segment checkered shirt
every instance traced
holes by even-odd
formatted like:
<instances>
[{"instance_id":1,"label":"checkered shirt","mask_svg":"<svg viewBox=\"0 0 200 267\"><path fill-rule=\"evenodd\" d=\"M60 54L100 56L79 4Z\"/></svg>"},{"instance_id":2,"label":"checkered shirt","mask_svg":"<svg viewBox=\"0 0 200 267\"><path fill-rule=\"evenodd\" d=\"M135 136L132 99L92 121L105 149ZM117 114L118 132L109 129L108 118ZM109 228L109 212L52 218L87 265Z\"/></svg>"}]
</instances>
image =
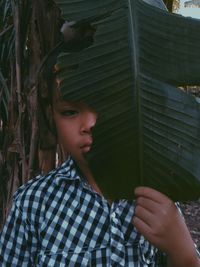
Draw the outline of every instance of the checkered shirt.
<instances>
[{"instance_id":1,"label":"checkered shirt","mask_svg":"<svg viewBox=\"0 0 200 267\"><path fill-rule=\"evenodd\" d=\"M165 257L142 236L136 229L131 222L134 212L134 202L123 200L114 201L111 205L101 196L95 192L81 176L77 169L73 160L70 158L58 168L52 171L46 176L39 176L20 187L15 194L12 208L6 223L0 237L0 266L7 267L23 267L28 266L47 267L62 267L107 266L118 267L122 266L133 267L145 267L166 266L166 263L161 263Z\"/></svg>"}]
</instances>

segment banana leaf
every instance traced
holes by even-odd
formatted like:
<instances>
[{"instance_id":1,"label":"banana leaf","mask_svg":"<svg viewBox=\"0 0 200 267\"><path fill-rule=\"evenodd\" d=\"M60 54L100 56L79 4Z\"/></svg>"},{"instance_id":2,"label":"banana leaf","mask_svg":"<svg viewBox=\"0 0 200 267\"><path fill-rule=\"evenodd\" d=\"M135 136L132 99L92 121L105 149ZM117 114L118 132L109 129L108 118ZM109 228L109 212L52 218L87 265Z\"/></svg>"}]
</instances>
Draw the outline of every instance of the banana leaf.
<instances>
[{"instance_id":1,"label":"banana leaf","mask_svg":"<svg viewBox=\"0 0 200 267\"><path fill-rule=\"evenodd\" d=\"M67 100L76 101L84 101L94 107L99 114L97 124L94 130L94 146L88 157L95 179L107 197L115 199L120 198L132 199L134 187L141 185L149 186L164 193L174 200L193 200L200 197L200 107L195 98L176 87L182 85L195 85L200 84L200 23L198 19L185 18L179 15L170 14L167 10L158 7L163 5L162 1L146 1L156 3L157 7L140 0L84 0L80 1L70 0L55 0L65 20L75 22L74 27L78 29L82 25L89 25L95 29L92 45L78 51L61 53L58 58L57 63L60 70L58 76L62 96Z\"/></svg>"}]
</instances>

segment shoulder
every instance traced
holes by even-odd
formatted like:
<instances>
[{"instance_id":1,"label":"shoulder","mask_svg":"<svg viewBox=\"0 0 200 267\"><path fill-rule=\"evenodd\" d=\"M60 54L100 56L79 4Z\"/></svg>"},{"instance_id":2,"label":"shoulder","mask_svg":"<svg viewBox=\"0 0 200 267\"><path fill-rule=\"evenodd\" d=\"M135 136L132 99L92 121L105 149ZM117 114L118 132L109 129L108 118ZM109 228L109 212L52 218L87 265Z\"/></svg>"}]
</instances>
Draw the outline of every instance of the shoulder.
<instances>
[{"instance_id":1,"label":"shoulder","mask_svg":"<svg viewBox=\"0 0 200 267\"><path fill-rule=\"evenodd\" d=\"M14 192L13 199L17 206L20 205L27 206L25 205L29 203L28 202L40 201L41 198L43 198L45 191L48 192L48 187L50 187L53 185L53 181L56 174L56 171L54 170L45 175L41 175L41 174L33 178L23 185L18 188L18 189L15 193Z\"/></svg>"},{"instance_id":2,"label":"shoulder","mask_svg":"<svg viewBox=\"0 0 200 267\"><path fill-rule=\"evenodd\" d=\"M70 161L67 161L59 167L51 171L46 175L40 175L30 180L25 184L21 186L13 196L13 203L20 211L25 219L31 220L33 219L37 219L41 218L45 211L47 205L51 205L52 202L61 195L61 193L68 184L67 182L71 177L71 166Z\"/></svg>"},{"instance_id":3,"label":"shoulder","mask_svg":"<svg viewBox=\"0 0 200 267\"><path fill-rule=\"evenodd\" d=\"M30 180L25 184L18 188L18 189L13 196L13 206L18 209L24 219L25 220L29 220L29 218L34 218L38 214L40 218L41 217L42 207L49 190L53 185L53 181L56 173L55 170L50 172L46 175L39 175L34 178Z\"/></svg>"}]
</instances>

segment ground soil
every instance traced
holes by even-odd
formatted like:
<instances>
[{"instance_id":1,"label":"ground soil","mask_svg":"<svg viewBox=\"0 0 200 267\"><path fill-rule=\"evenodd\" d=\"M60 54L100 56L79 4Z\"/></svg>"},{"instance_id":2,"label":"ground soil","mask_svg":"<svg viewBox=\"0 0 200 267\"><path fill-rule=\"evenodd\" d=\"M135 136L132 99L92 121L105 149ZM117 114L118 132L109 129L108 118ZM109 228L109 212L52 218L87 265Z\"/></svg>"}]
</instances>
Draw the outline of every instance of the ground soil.
<instances>
[{"instance_id":1,"label":"ground soil","mask_svg":"<svg viewBox=\"0 0 200 267\"><path fill-rule=\"evenodd\" d=\"M181 203L181 208L185 218L186 222L194 241L196 244L199 251L200 251L200 198L198 201ZM192 87L186 86L184 89L185 91L190 93L195 96L199 103L200 103L200 86L196 86Z\"/></svg>"},{"instance_id":2,"label":"ground soil","mask_svg":"<svg viewBox=\"0 0 200 267\"><path fill-rule=\"evenodd\" d=\"M200 252L200 198L198 201L181 203L181 208L185 218L186 222L194 241L196 244Z\"/></svg>"}]
</instances>

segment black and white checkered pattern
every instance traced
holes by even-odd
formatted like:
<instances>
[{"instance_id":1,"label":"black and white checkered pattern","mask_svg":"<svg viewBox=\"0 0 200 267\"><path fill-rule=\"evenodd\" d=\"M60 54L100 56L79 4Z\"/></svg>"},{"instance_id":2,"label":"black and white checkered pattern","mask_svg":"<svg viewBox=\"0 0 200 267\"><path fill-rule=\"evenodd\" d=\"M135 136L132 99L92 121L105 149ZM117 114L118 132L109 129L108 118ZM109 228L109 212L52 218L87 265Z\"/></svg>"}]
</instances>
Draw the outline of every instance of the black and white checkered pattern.
<instances>
[{"instance_id":1,"label":"black and white checkered pattern","mask_svg":"<svg viewBox=\"0 0 200 267\"><path fill-rule=\"evenodd\" d=\"M131 222L134 211L134 203L123 200L115 201L110 206L106 199L97 194L80 176L72 159L70 157L61 167L52 171L46 176L39 176L29 182L18 190L14 196L13 205L10 214L1 234L0 245L0 266L7 267L43 266L54 267L105 266L119 267L124 266L128 267L167 266L158 262L158 255L162 256L162 254L140 235Z\"/></svg>"}]
</instances>

